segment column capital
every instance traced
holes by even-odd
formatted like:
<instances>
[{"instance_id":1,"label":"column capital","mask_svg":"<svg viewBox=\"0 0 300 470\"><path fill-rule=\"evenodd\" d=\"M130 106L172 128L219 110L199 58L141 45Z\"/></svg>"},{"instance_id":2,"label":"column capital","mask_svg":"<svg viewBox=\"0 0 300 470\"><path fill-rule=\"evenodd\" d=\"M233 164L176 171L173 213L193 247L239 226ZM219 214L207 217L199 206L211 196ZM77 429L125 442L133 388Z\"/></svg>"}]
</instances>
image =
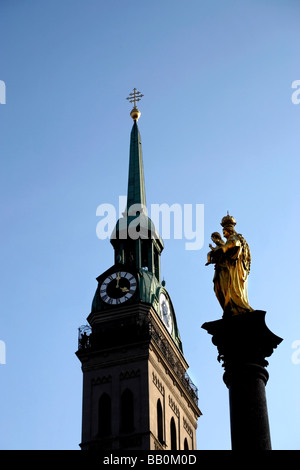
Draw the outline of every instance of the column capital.
<instances>
[{"instance_id":1,"label":"column capital","mask_svg":"<svg viewBox=\"0 0 300 470\"><path fill-rule=\"evenodd\" d=\"M214 321L203 323L202 328L212 335L212 341L218 350L218 362L222 361L225 369L234 365L235 369L239 365L253 364L264 367L268 365L266 358L271 356L275 348L281 343L282 339L270 331L266 324L265 319L266 311L256 310L254 311L245 313L238 315L231 316Z\"/></svg>"}]
</instances>

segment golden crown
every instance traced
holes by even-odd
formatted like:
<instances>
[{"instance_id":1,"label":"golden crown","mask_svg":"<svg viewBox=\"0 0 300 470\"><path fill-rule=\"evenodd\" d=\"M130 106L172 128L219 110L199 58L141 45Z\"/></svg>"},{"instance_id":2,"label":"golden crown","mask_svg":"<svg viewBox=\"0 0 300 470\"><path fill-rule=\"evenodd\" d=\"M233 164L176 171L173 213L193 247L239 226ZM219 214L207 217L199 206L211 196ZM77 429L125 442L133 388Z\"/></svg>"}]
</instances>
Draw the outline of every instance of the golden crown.
<instances>
[{"instance_id":1,"label":"golden crown","mask_svg":"<svg viewBox=\"0 0 300 470\"><path fill-rule=\"evenodd\" d=\"M228 227L234 227L236 225L236 221L233 216L231 216L230 217L229 212L227 212L227 215L222 218L221 225L223 228Z\"/></svg>"}]
</instances>

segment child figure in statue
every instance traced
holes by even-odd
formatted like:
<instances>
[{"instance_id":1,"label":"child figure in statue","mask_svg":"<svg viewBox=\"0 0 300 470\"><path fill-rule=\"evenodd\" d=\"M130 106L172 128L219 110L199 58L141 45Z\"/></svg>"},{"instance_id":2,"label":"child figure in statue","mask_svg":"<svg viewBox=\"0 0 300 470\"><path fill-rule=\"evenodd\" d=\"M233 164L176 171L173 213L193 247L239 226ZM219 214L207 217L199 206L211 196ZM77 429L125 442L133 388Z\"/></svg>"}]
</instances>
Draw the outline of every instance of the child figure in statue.
<instances>
[{"instance_id":1,"label":"child figure in statue","mask_svg":"<svg viewBox=\"0 0 300 470\"><path fill-rule=\"evenodd\" d=\"M209 246L211 249L211 250L207 255L207 263L205 264L206 266L215 262L214 259L214 251L218 249L220 246L224 245L224 242L219 232L213 232L211 235L211 239L215 244L216 245L215 247L211 244L209 244Z\"/></svg>"}]
</instances>

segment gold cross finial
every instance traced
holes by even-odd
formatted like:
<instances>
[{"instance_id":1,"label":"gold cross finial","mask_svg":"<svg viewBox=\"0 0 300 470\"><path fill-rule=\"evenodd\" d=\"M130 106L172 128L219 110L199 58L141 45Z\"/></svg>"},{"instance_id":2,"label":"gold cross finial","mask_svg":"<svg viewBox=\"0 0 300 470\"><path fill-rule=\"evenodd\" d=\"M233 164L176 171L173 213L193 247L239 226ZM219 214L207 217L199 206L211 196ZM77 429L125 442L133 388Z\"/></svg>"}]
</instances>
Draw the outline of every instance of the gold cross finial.
<instances>
[{"instance_id":1,"label":"gold cross finial","mask_svg":"<svg viewBox=\"0 0 300 470\"><path fill-rule=\"evenodd\" d=\"M126 98L129 102L134 104L134 106L130 114L133 120L137 121L139 118L141 114L136 105L136 104L138 100L139 102L144 95L139 92L135 87L133 90L133 93L130 93L128 97Z\"/></svg>"},{"instance_id":2,"label":"gold cross finial","mask_svg":"<svg viewBox=\"0 0 300 470\"><path fill-rule=\"evenodd\" d=\"M141 100L141 99L144 95L139 92L135 87L133 90L133 93L130 93L128 97L126 99L130 101L128 102L134 103L134 107L136 108L136 102Z\"/></svg>"}]
</instances>

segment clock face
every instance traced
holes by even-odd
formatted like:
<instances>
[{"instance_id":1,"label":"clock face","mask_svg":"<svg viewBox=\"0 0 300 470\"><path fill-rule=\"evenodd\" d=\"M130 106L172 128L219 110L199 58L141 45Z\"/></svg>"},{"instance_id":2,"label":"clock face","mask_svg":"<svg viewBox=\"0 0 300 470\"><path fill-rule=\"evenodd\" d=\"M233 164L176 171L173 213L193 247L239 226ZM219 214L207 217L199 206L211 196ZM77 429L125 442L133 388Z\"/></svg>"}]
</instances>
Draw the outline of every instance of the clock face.
<instances>
[{"instance_id":1,"label":"clock face","mask_svg":"<svg viewBox=\"0 0 300 470\"><path fill-rule=\"evenodd\" d=\"M137 280L131 273L123 271L119 271L111 274L104 280L100 286L100 296L103 301L108 304L113 305L118 305L130 299L134 294L136 290L137 286Z\"/></svg>"},{"instance_id":2,"label":"clock face","mask_svg":"<svg viewBox=\"0 0 300 470\"><path fill-rule=\"evenodd\" d=\"M160 310L162 319L167 329L170 334L172 333L173 323L172 319L170 303L165 294L161 293L159 298Z\"/></svg>"}]
</instances>

